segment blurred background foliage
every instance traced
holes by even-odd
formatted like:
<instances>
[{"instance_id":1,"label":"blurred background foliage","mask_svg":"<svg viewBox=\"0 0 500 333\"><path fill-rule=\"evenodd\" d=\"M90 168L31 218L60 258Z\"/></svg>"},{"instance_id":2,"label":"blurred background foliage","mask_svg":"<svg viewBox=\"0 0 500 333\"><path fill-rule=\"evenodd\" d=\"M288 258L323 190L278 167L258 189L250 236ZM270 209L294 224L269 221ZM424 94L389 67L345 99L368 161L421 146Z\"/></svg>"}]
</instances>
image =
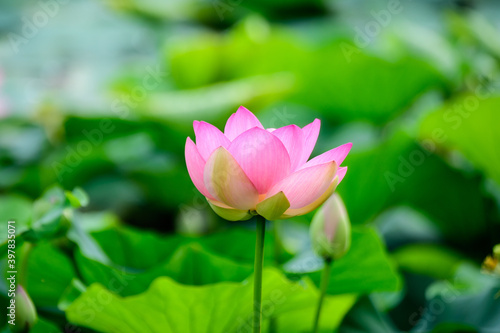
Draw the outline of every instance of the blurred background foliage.
<instances>
[{"instance_id":1,"label":"blurred background foliage","mask_svg":"<svg viewBox=\"0 0 500 333\"><path fill-rule=\"evenodd\" d=\"M2 267L6 266L6 220L16 218L22 279L40 315L33 332L74 332L78 323L84 331L141 331L145 324L154 332L196 332L210 325L215 333L240 330L251 306L238 297L252 293L247 280L252 271L253 243L252 223L229 223L217 217L191 183L183 160L185 137L193 137L192 120L205 120L221 128L228 116L242 104L254 112L268 128L295 123L302 126L319 117L323 124L314 155L346 142L355 144L345 163L350 169L338 190L346 204L354 227L352 250L334 266L321 328L325 332L500 332L499 279L481 271L481 263L500 240L500 3L493 0L362 1L332 0L191 0L27 1L3 0L0 6L0 200ZM284 298L269 315L269 331L308 332L312 320L320 263L310 251L306 232L312 214L270 226L266 256L268 269L263 290L278 290ZM88 301L109 293L109 301L100 308L84 309ZM0 284L2 304L8 304L5 279ZM166 316L165 322L148 319L156 310ZM159 294L173 301L166 307L154 296ZM185 305L196 300L198 307L190 312ZM184 327L194 317L198 326ZM233 312L233 302L240 302L241 308ZM115 295L139 297L122 299Z\"/></svg>"}]
</instances>

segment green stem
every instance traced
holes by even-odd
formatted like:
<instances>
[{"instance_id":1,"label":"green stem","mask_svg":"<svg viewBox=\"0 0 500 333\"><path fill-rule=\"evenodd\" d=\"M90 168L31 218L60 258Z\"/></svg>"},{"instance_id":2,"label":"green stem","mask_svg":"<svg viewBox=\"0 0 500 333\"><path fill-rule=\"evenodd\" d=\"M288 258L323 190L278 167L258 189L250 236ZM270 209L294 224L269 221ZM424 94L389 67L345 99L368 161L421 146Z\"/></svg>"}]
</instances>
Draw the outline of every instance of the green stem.
<instances>
[{"instance_id":1,"label":"green stem","mask_svg":"<svg viewBox=\"0 0 500 333\"><path fill-rule=\"evenodd\" d=\"M279 222L281 221L273 221L273 234L274 238L273 255L274 263L277 267L279 264L279 260L281 256L282 252L282 246L281 239L279 233Z\"/></svg>"},{"instance_id":2,"label":"green stem","mask_svg":"<svg viewBox=\"0 0 500 333\"><path fill-rule=\"evenodd\" d=\"M265 227L266 219L260 216L256 216L257 222L257 230L255 251L254 272L254 290L253 333L261 333L262 301L262 281L263 259L264 249Z\"/></svg>"},{"instance_id":3,"label":"green stem","mask_svg":"<svg viewBox=\"0 0 500 333\"><path fill-rule=\"evenodd\" d=\"M325 296L329 281L330 274L332 262L332 258L328 258L326 259L325 260L325 265L323 269L321 278L320 287L320 296L318 302L317 310L316 312L314 324L312 332L317 333L319 328L319 323L322 306Z\"/></svg>"},{"instance_id":4,"label":"green stem","mask_svg":"<svg viewBox=\"0 0 500 333\"><path fill-rule=\"evenodd\" d=\"M277 268L279 265L279 259L281 255L282 247L281 240L280 238L278 228L279 230L279 221L274 221L273 224L273 234L274 238L273 255L274 264ZM273 315L269 320L269 325L268 332L270 333L274 333L278 331L277 326L277 318Z\"/></svg>"}]
</instances>

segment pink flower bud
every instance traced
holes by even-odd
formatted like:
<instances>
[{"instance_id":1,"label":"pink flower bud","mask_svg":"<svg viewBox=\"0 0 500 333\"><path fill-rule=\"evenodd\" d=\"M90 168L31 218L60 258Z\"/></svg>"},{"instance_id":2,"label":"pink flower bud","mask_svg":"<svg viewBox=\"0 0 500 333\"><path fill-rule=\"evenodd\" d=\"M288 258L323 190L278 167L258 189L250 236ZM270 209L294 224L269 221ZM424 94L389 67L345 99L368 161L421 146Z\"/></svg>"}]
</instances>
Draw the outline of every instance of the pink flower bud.
<instances>
[{"instance_id":1,"label":"pink flower bud","mask_svg":"<svg viewBox=\"0 0 500 333\"><path fill-rule=\"evenodd\" d=\"M349 218L344 203L338 194L334 193L320 208L315 214L310 227L310 232L313 248L317 254L325 258L332 259L339 259L348 251L351 241L351 230Z\"/></svg>"},{"instance_id":2,"label":"pink flower bud","mask_svg":"<svg viewBox=\"0 0 500 333\"><path fill-rule=\"evenodd\" d=\"M30 329L34 324L37 319L37 313L33 302L22 286L18 285L16 289L15 304L15 326L10 326L17 331L26 331Z\"/></svg>"}]
</instances>

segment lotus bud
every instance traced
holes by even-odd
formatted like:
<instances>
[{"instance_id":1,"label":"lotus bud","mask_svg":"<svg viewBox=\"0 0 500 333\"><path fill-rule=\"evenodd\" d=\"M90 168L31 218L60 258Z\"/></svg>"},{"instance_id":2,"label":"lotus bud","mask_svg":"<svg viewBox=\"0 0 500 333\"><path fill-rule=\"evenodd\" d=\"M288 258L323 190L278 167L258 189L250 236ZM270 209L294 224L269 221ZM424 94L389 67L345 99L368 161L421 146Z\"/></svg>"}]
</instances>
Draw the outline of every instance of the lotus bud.
<instances>
[{"instance_id":1,"label":"lotus bud","mask_svg":"<svg viewBox=\"0 0 500 333\"><path fill-rule=\"evenodd\" d=\"M351 230L349 218L344 203L338 194L334 193L317 211L313 218L310 229L310 234L313 248L316 253L322 257L328 260L341 258L349 249L351 241Z\"/></svg>"},{"instance_id":2,"label":"lotus bud","mask_svg":"<svg viewBox=\"0 0 500 333\"><path fill-rule=\"evenodd\" d=\"M18 331L27 331L32 328L34 324L37 319L37 313L33 302L22 286L18 285L16 289L15 304L15 326L11 326L11 329Z\"/></svg>"}]
</instances>

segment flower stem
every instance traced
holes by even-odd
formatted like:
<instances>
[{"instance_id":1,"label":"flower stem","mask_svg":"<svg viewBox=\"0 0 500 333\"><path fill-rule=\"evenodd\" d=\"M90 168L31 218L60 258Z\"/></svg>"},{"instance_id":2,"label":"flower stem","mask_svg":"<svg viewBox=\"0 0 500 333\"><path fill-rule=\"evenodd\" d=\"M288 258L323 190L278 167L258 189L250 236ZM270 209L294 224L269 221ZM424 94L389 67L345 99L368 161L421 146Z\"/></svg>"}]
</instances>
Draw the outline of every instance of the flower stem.
<instances>
[{"instance_id":1,"label":"flower stem","mask_svg":"<svg viewBox=\"0 0 500 333\"><path fill-rule=\"evenodd\" d=\"M279 260L281 255L282 249L282 245L278 229L279 229L279 221L274 221L272 230L273 230L274 241L273 252L273 256L274 264L277 268L279 265ZM278 326L277 320L276 316L272 316L269 320L269 324L268 331L270 333L276 333L278 330L277 326Z\"/></svg>"},{"instance_id":2,"label":"flower stem","mask_svg":"<svg viewBox=\"0 0 500 333\"><path fill-rule=\"evenodd\" d=\"M279 267L279 260L281 256L282 252L282 246L281 239L279 233L279 227L280 221L273 221L273 233L274 239L273 254L274 264Z\"/></svg>"},{"instance_id":3,"label":"flower stem","mask_svg":"<svg viewBox=\"0 0 500 333\"><path fill-rule=\"evenodd\" d=\"M266 219L260 216L256 216L257 222L257 230L255 251L254 272L254 284L253 325L253 333L260 333L261 331L262 303L261 305L262 295L262 281L263 259L264 249L265 227Z\"/></svg>"},{"instance_id":4,"label":"flower stem","mask_svg":"<svg viewBox=\"0 0 500 333\"><path fill-rule=\"evenodd\" d=\"M325 296L329 281L330 274L332 262L332 258L329 258L325 259L325 265L323 269L321 278L320 287L320 296L318 302L313 329L313 331L311 332L317 333L319 328L319 323L322 306Z\"/></svg>"}]
</instances>

